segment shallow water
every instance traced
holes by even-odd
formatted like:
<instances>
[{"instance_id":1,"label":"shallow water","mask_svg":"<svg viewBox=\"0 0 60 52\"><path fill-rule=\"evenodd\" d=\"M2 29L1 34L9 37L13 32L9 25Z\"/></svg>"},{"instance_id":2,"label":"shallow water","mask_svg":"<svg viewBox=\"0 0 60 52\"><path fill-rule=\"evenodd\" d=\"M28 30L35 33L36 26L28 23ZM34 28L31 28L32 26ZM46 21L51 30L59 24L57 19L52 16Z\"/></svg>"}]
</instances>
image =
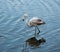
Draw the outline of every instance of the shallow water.
<instances>
[{"instance_id":1,"label":"shallow water","mask_svg":"<svg viewBox=\"0 0 60 52\"><path fill-rule=\"evenodd\" d=\"M28 27L25 22L22 21L23 15L24 13L28 13L29 15L29 19L35 16L37 16L43 19L46 23L45 25L39 26L39 27L41 31L41 33L40 33L38 38L42 38L42 37L46 39L46 43L40 46L42 47L34 49L29 49L29 52L59 52L60 50L60 0L32 0L34 1L30 0L0 0L0 52L21 52L22 49L24 44L24 41L29 38L33 36L34 32L34 28L32 27Z\"/></svg>"}]
</instances>

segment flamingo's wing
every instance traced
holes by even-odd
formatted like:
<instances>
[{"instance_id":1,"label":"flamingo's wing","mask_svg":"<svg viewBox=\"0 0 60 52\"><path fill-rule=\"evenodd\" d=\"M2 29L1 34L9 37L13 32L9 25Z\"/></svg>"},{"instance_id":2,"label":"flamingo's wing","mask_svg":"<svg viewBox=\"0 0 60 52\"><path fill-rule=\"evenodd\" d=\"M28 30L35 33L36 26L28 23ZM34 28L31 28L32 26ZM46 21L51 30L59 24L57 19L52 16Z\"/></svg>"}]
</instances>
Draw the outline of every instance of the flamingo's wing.
<instances>
[{"instance_id":1,"label":"flamingo's wing","mask_svg":"<svg viewBox=\"0 0 60 52\"><path fill-rule=\"evenodd\" d=\"M39 19L41 18L35 17L31 19L30 18L30 22L41 22L43 20Z\"/></svg>"}]
</instances>

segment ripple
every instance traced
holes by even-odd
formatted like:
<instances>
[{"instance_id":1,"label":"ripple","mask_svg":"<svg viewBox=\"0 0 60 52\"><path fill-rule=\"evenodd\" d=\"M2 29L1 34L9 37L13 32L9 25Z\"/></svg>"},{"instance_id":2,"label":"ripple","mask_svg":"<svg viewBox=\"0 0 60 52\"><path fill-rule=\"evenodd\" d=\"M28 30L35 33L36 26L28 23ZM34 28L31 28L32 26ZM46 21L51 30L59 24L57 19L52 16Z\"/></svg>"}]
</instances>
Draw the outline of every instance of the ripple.
<instances>
[{"instance_id":1,"label":"ripple","mask_svg":"<svg viewBox=\"0 0 60 52\"><path fill-rule=\"evenodd\" d=\"M40 34L44 34L46 35L42 35L40 36L47 38L45 39L49 39L51 37L55 36L58 31L60 31L60 28L56 28L54 31L54 29L52 30L48 30L45 32L44 32Z\"/></svg>"},{"instance_id":2,"label":"ripple","mask_svg":"<svg viewBox=\"0 0 60 52\"><path fill-rule=\"evenodd\" d=\"M2 36L0 36L0 44L3 44L6 40L6 38Z\"/></svg>"},{"instance_id":3,"label":"ripple","mask_svg":"<svg viewBox=\"0 0 60 52\"><path fill-rule=\"evenodd\" d=\"M49 3L42 0L39 2L44 6L44 10L46 7L46 11L49 10L47 11L53 13L53 11L51 7L50 5L49 7Z\"/></svg>"}]
</instances>

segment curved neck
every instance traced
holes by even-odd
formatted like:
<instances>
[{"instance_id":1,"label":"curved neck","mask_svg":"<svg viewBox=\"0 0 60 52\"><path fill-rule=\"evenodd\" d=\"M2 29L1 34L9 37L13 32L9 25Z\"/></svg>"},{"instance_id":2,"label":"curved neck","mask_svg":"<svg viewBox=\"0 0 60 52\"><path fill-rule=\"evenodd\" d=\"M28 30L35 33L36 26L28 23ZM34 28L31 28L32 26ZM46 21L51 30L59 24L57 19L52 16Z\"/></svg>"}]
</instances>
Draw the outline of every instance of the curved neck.
<instances>
[{"instance_id":1,"label":"curved neck","mask_svg":"<svg viewBox=\"0 0 60 52\"><path fill-rule=\"evenodd\" d=\"M29 20L28 22L28 18L24 20L26 21L25 22L28 24Z\"/></svg>"},{"instance_id":2,"label":"curved neck","mask_svg":"<svg viewBox=\"0 0 60 52\"><path fill-rule=\"evenodd\" d=\"M25 19L25 21L28 26L31 26L28 19L29 18Z\"/></svg>"}]
</instances>

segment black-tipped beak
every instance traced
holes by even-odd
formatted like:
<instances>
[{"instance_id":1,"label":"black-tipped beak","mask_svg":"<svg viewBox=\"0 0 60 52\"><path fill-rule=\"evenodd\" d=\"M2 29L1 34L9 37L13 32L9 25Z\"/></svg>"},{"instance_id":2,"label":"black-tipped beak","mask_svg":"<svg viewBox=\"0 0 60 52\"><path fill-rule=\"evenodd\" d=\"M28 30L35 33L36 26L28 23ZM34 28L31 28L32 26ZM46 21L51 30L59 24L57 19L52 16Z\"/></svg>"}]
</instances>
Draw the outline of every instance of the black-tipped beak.
<instances>
[{"instance_id":1,"label":"black-tipped beak","mask_svg":"<svg viewBox=\"0 0 60 52\"><path fill-rule=\"evenodd\" d=\"M44 21L43 24L46 24Z\"/></svg>"},{"instance_id":2,"label":"black-tipped beak","mask_svg":"<svg viewBox=\"0 0 60 52\"><path fill-rule=\"evenodd\" d=\"M46 24L46 23L42 21L41 24Z\"/></svg>"},{"instance_id":3,"label":"black-tipped beak","mask_svg":"<svg viewBox=\"0 0 60 52\"><path fill-rule=\"evenodd\" d=\"M21 20L24 21L24 19Z\"/></svg>"}]
</instances>

